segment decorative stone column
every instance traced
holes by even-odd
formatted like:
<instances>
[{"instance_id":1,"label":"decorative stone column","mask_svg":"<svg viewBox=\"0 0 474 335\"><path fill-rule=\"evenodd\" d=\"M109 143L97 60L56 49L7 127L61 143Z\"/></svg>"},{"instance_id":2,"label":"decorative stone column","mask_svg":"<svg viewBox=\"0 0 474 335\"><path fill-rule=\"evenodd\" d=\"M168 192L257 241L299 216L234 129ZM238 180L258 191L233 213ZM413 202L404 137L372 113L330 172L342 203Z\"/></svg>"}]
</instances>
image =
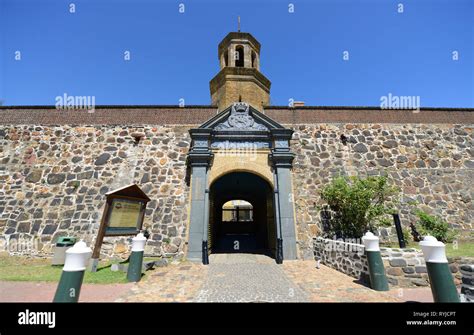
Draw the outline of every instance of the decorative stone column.
<instances>
[{"instance_id":1,"label":"decorative stone column","mask_svg":"<svg viewBox=\"0 0 474 335\"><path fill-rule=\"evenodd\" d=\"M209 210L208 201L209 194L207 191L207 179L208 171L212 161L213 155L209 147L209 141L211 134L211 129L201 129L191 129L190 132L192 139L192 147L187 158L187 163L191 170L191 205L190 220L189 235L187 253L187 259L194 261L201 261L206 265L207 255L207 249L208 227Z\"/></svg>"},{"instance_id":2,"label":"decorative stone column","mask_svg":"<svg viewBox=\"0 0 474 335\"><path fill-rule=\"evenodd\" d=\"M249 68L253 67L252 66L251 59L251 54L252 50L250 46L251 45L245 44L243 45L244 49L244 67Z\"/></svg>"},{"instance_id":3,"label":"decorative stone column","mask_svg":"<svg viewBox=\"0 0 474 335\"><path fill-rule=\"evenodd\" d=\"M281 242L283 259L292 260L297 258L296 241L296 231L295 227L293 194L291 176L292 163L295 156L290 150L289 144L293 131L289 129L271 129L273 141L273 147L269 156L272 163L276 183L275 187L276 199L276 206L279 212L279 218L275 218L278 225L277 230L277 247ZM277 248L277 255L279 251Z\"/></svg>"},{"instance_id":4,"label":"decorative stone column","mask_svg":"<svg viewBox=\"0 0 474 335\"><path fill-rule=\"evenodd\" d=\"M235 45L230 44L228 48L228 67L235 67L236 60L235 53Z\"/></svg>"}]
</instances>

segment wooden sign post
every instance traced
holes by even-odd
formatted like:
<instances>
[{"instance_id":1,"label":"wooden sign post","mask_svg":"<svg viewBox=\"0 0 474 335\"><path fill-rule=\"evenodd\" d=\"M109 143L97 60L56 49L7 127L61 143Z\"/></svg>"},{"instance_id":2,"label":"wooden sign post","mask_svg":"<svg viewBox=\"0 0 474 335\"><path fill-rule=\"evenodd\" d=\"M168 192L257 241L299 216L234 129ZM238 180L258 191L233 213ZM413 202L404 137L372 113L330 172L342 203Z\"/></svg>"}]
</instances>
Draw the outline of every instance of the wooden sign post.
<instances>
[{"instance_id":1,"label":"wooden sign post","mask_svg":"<svg viewBox=\"0 0 474 335\"><path fill-rule=\"evenodd\" d=\"M132 184L106 193L106 201L91 260L89 267L90 272L96 272L98 266L100 255L100 250L105 236L119 236L136 235L142 228L146 206L150 199L136 184Z\"/></svg>"}]
</instances>

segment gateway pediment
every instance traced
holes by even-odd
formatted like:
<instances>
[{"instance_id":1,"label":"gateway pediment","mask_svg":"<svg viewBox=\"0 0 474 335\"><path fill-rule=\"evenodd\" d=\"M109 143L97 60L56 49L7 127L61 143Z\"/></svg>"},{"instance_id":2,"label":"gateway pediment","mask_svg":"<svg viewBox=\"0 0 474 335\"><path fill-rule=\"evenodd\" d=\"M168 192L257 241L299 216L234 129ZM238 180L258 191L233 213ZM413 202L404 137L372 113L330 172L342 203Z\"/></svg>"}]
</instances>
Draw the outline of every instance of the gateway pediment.
<instances>
[{"instance_id":1,"label":"gateway pediment","mask_svg":"<svg viewBox=\"0 0 474 335\"><path fill-rule=\"evenodd\" d=\"M284 129L284 127L256 110L247 103L242 102L238 102L233 104L228 108L206 122L199 127L201 129L210 129L214 132L268 132L272 129Z\"/></svg>"},{"instance_id":2,"label":"gateway pediment","mask_svg":"<svg viewBox=\"0 0 474 335\"><path fill-rule=\"evenodd\" d=\"M290 141L294 130L286 128L253 108L248 103L240 102L236 102L226 109L197 128L190 129L190 133L192 141L190 150L187 157L187 165L206 167L210 166L213 156L213 150L227 150L231 151L240 150L247 150L268 149L272 162L284 165L290 167L294 158L294 154L290 152Z\"/></svg>"},{"instance_id":3,"label":"gateway pediment","mask_svg":"<svg viewBox=\"0 0 474 335\"><path fill-rule=\"evenodd\" d=\"M231 111L226 121L217 124L214 129L217 130L237 130L235 131L243 130L247 130L268 131L268 127L262 124L263 123L258 123L252 115L250 115L250 108L248 104L241 103L237 103L231 106Z\"/></svg>"}]
</instances>

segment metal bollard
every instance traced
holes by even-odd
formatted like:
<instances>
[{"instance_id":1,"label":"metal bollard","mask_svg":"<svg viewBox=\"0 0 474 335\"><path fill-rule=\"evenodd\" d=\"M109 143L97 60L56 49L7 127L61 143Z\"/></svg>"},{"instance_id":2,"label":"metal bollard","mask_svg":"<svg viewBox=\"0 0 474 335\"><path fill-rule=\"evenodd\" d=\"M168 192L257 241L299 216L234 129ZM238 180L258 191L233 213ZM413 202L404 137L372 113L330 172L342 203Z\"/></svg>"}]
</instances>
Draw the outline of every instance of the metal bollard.
<instances>
[{"instance_id":1,"label":"metal bollard","mask_svg":"<svg viewBox=\"0 0 474 335\"><path fill-rule=\"evenodd\" d=\"M445 251L445 245L432 236L425 236L423 240L419 244L423 252L429 277L432 294L435 302L461 302L450 270L448 264Z\"/></svg>"},{"instance_id":2,"label":"metal bollard","mask_svg":"<svg viewBox=\"0 0 474 335\"><path fill-rule=\"evenodd\" d=\"M76 302L78 301L85 271L88 261L93 251L87 246L85 242L81 240L78 242L71 248L66 251L65 266L64 264L63 270L54 298L53 302Z\"/></svg>"},{"instance_id":3,"label":"metal bollard","mask_svg":"<svg viewBox=\"0 0 474 335\"><path fill-rule=\"evenodd\" d=\"M401 224L399 214L397 213L393 213L395 214L392 214L394 222L396 229L397 236L400 248L405 248L406 246L406 242L403 235L403 232Z\"/></svg>"},{"instance_id":4,"label":"metal bollard","mask_svg":"<svg viewBox=\"0 0 474 335\"><path fill-rule=\"evenodd\" d=\"M365 247L365 253L367 257L369 271L370 277L370 282L371 288L377 291L388 291L389 289L388 283L383 263L380 252L379 243L379 238L372 233L368 232L362 237L362 241Z\"/></svg>"},{"instance_id":5,"label":"metal bollard","mask_svg":"<svg viewBox=\"0 0 474 335\"><path fill-rule=\"evenodd\" d=\"M202 259L203 265L208 265L209 263L209 256L208 245L208 241L203 241L202 244Z\"/></svg>"},{"instance_id":6,"label":"metal bollard","mask_svg":"<svg viewBox=\"0 0 474 335\"><path fill-rule=\"evenodd\" d=\"M137 236L132 239L132 248L127 273L127 280L130 282L137 282L141 280L144 249L146 243L146 239L142 233L138 233Z\"/></svg>"},{"instance_id":7,"label":"metal bollard","mask_svg":"<svg viewBox=\"0 0 474 335\"><path fill-rule=\"evenodd\" d=\"M279 264L283 264L283 240L280 238L277 239L276 257L276 263Z\"/></svg>"}]
</instances>

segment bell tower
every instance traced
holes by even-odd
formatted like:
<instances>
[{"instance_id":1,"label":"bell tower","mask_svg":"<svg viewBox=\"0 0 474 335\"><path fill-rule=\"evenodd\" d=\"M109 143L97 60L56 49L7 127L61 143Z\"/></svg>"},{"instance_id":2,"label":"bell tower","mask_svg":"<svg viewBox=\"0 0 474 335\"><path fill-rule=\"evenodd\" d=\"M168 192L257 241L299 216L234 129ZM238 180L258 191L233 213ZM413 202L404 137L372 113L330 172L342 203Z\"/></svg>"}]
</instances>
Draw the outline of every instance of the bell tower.
<instances>
[{"instance_id":1,"label":"bell tower","mask_svg":"<svg viewBox=\"0 0 474 335\"><path fill-rule=\"evenodd\" d=\"M270 89L271 83L260 71L260 44L250 33L238 32L230 32L219 44L218 49L218 56L220 63L220 72L210 81L211 103L218 106L220 112L235 102L246 102L259 111L263 111L263 106L269 105L270 99Z\"/></svg>"}]
</instances>

